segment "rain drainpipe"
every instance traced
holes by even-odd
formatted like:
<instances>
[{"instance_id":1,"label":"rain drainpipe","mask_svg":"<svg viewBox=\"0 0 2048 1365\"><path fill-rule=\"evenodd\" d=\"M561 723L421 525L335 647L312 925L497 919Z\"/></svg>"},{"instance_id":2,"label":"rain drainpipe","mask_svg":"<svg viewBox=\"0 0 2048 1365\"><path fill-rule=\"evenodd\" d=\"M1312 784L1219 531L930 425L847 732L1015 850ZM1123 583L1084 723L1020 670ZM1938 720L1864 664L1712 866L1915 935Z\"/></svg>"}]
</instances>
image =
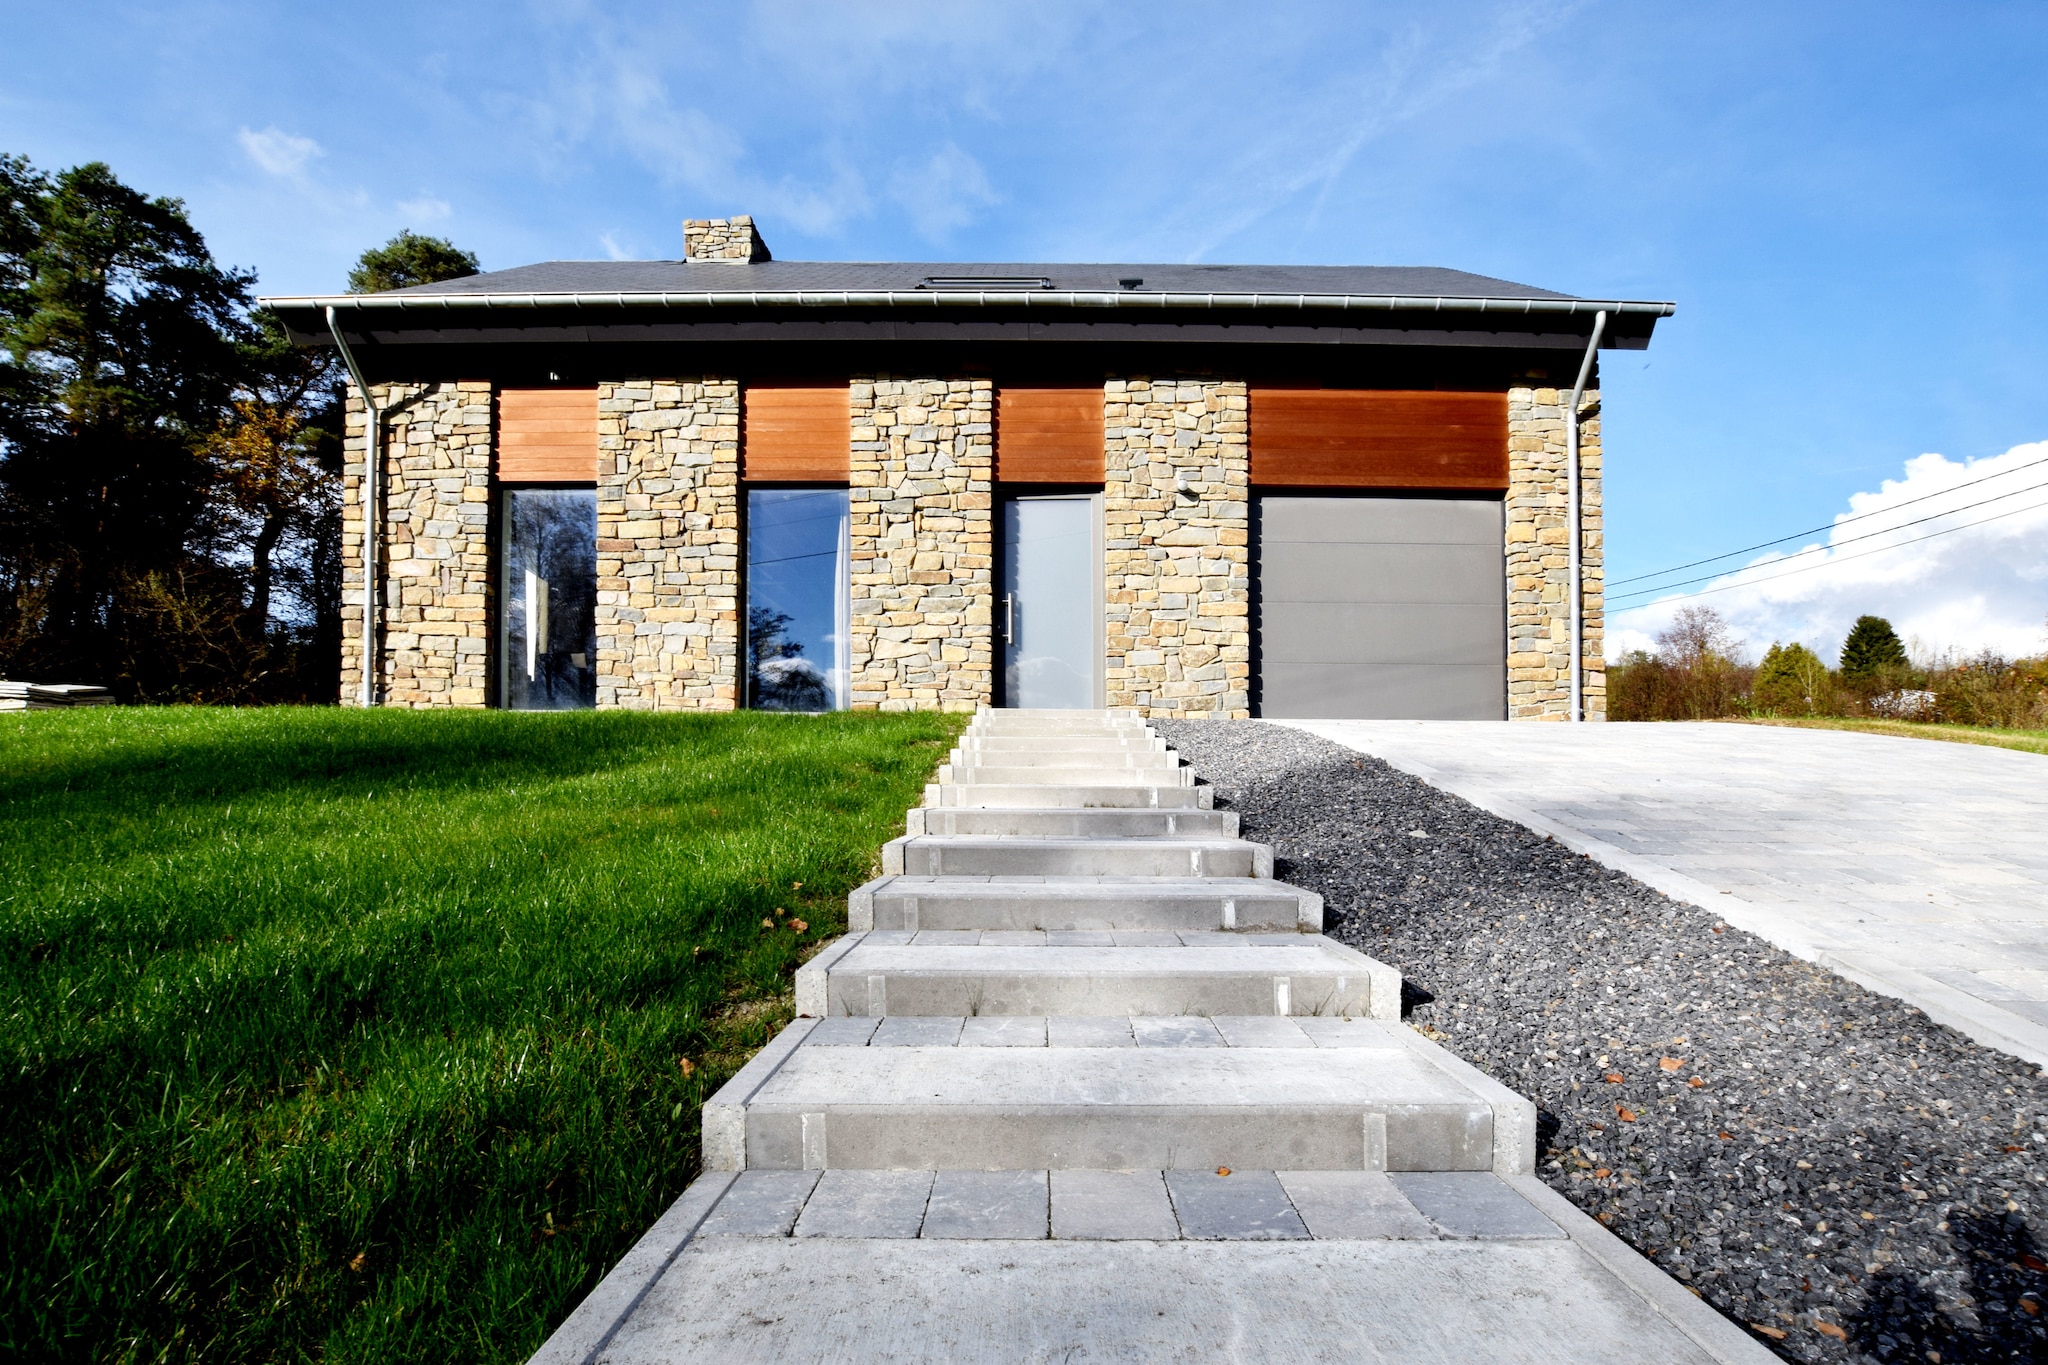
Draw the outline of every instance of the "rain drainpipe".
<instances>
[{"instance_id":1,"label":"rain drainpipe","mask_svg":"<svg viewBox=\"0 0 2048 1365\"><path fill-rule=\"evenodd\" d=\"M364 571L361 706L376 706L376 663L377 583L378 499L377 477L381 458L381 411L338 325L335 307L325 307L325 318L344 364L362 397L366 410L366 439L363 490L364 533L363 565Z\"/></svg>"},{"instance_id":2,"label":"rain drainpipe","mask_svg":"<svg viewBox=\"0 0 2048 1365\"><path fill-rule=\"evenodd\" d=\"M1597 313L1582 364L1567 407L1567 453L1570 613L1570 720L1576 723L1585 720L1583 655L1584 647L1583 523L1580 458L1580 404L1609 315L1604 310Z\"/></svg>"}]
</instances>

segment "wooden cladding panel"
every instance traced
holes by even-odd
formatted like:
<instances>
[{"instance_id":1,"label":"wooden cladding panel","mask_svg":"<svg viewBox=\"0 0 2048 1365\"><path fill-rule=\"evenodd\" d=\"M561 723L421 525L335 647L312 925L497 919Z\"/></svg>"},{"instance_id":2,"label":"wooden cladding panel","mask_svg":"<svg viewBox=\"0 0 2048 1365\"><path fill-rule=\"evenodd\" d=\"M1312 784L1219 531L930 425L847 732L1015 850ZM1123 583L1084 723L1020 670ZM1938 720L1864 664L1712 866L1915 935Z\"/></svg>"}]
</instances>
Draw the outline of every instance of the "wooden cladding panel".
<instances>
[{"instance_id":1,"label":"wooden cladding panel","mask_svg":"<svg viewBox=\"0 0 2048 1365\"><path fill-rule=\"evenodd\" d=\"M1099 386L1088 388L999 388L997 396L996 478L1001 481L1018 482L1096 484L1104 481L1104 390Z\"/></svg>"},{"instance_id":2,"label":"wooden cladding panel","mask_svg":"<svg viewBox=\"0 0 2048 1365\"><path fill-rule=\"evenodd\" d=\"M497 477L502 481L592 483L597 477L597 389L593 388L501 389L498 394Z\"/></svg>"},{"instance_id":3,"label":"wooden cladding panel","mask_svg":"<svg viewBox=\"0 0 2048 1365\"><path fill-rule=\"evenodd\" d=\"M844 483L850 478L850 397L847 383L829 386L748 385L743 394L742 477L749 480Z\"/></svg>"},{"instance_id":4,"label":"wooden cladding panel","mask_svg":"<svg viewBox=\"0 0 2048 1365\"><path fill-rule=\"evenodd\" d=\"M1282 389L1253 387L1250 392L1250 478L1255 485L1313 487L1505 490L1508 486L1508 423L1506 394L1477 392Z\"/></svg>"}]
</instances>

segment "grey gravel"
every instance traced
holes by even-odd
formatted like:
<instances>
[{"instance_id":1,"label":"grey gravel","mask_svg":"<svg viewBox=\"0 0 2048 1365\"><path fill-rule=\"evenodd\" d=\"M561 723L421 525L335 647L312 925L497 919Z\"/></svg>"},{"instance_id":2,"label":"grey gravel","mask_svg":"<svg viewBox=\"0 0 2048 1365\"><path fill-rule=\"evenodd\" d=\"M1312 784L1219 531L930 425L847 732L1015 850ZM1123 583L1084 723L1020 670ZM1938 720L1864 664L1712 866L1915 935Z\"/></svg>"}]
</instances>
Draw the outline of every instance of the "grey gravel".
<instances>
[{"instance_id":1,"label":"grey gravel","mask_svg":"<svg viewBox=\"0 0 2048 1365\"><path fill-rule=\"evenodd\" d=\"M1874 994L1373 759L1290 729L1256 722L1154 721L1155 726L1242 819L1244 836L1275 845L1278 875L1325 896L1330 934L1402 970L1407 1021L1539 1104L1540 1176L1785 1358L1804 1361L2048 1361L2048 1257L2036 1235L2048 1213L2048 1083L2035 1068L1934 1023L1912 1007Z\"/></svg>"}]
</instances>

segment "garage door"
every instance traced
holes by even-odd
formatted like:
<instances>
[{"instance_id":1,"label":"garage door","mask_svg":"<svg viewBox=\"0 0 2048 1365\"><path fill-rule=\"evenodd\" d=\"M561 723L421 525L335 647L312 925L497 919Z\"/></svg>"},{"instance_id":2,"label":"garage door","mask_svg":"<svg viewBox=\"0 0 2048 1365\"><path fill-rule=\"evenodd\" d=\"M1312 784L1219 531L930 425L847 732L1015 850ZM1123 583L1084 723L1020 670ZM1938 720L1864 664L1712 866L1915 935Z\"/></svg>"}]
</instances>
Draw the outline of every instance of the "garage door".
<instances>
[{"instance_id":1,"label":"garage door","mask_svg":"<svg viewBox=\"0 0 2048 1365\"><path fill-rule=\"evenodd\" d=\"M1503 503L1489 499L1269 495L1259 499L1256 532L1259 714L1275 718L1503 719L1507 703Z\"/></svg>"}]
</instances>

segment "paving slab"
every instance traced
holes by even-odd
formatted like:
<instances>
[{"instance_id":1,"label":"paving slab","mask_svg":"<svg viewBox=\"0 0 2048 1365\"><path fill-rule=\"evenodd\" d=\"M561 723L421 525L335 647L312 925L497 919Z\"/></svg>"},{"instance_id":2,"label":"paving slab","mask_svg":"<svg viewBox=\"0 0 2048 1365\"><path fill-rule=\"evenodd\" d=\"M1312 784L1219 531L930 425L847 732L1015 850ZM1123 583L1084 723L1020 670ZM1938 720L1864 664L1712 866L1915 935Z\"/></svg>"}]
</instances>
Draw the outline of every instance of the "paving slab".
<instances>
[{"instance_id":1,"label":"paving slab","mask_svg":"<svg viewBox=\"0 0 2048 1365\"><path fill-rule=\"evenodd\" d=\"M983 780L972 783L933 783L926 786L925 803L928 807L1124 809L1181 809L1204 810L1213 808L1214 789L1206 785L1099 784L1086 781L1053 783L1033 781L995 782Z\"/></svg>"},{"instance_id":2,"label":"paving slab","mask_svg":"<svg viewBox=\"0 0 2048 1365\"><path fill-rule=\"evenodd\" d=\"M1052 1237L1073 1240L1173 1240L1179 1236L1179 1226L1161 1171L1058 1170L1050 1172Z\"/></svg>"},{"instance_id":3,"label":"paving slab","mask_svg":"<svg viewBox=\"0 0 2048 1365\"><path fill-rule=\"evenodd\" d=\"M1163 1174L1183 1237L1200 1240L1305 1240L1310 1235L1273 1171L1219 1169L1215 1171L1166 1170Z\"/></svg>"},{"instance_id":4,"label":"paving slab","mask_svg":"<svg viewBox=\"0 0 2048 1365\"><path fill-rule=\"evenodd\" d=\"M1986 1045L2048 1067L2048 1025L2031 1006L2048 1007L2048 976L2020 987L2016 1001L1983 972L2041 964L2048 951L2048 871L2040 860L2048 817L2048 757L1990 747L1892 736L1725 723L1545 725L1465 722L1307 721L1286 723L1376 757L1507 819L1516 821L1880 993L1901 999Z\"/></svg>"},{"instance_id":5,"label":"paving slab","mask_svg":"<svg viewBox=\"0 0 2048 1365\"><path fill-rule=\"evenodd\" d=\"M929 1238L1031 1240L1049 1236L1048 1171L1018 1171L939 1170L935 1175L921 1236Z\"/></svg>"},{"instance_id":6,"label":"paving slab","mask_svg":"<svg viewBox=\"0 0 2048 1365\"><path fill-rule=\"evenodd\" d=\"M1421 1214L1386 1173L1373 1171L1288 1171L1275 1175L1310 1235L1325 1240L1386 1239L1431 1239L1438 1236L1436 1226Z\"/></svg>"},{"instance_id":7,"label":"paving slab","mask_svg":"<svg viewBox=\"0 0 2048 1365\"><path fill-rule=\"evenodd\" d=\"M1240 831L1240 817L1234 811L1090 807L1040 808L972 807L920 807L913 808L906 817L907 835L995 835L1132 839L1166 837L1235 838Z\"/></svg>"},{"instance_id":8,"label":"paving slab","mask_svg":"<svg viewBox=\"0 0 2048 1365\"><path fill-rule=\"evenodd\" d=\"M1317 894L1270 879L1238 878L1018 877L943 877L883 876L849 894L849 929L864 930L1237 930L1321 932L1323 905Z\"/></svg>"},{"instance_id":9,"label":"paving slab","mask_svg":"<svg viewBox=\"0 0 2048 1365\"><path fill-rule=\"evenodd\" d=\"M916 1238L921 1231L934 1176L930 1170L829 1169L822 1172L795 1225L795 1238Z\"/></svg>"},{"instance_id":10,"label":"paving slab","mask_svg":"<svg viewBox=\"0 0 2048 1365\"><path fill-rule=\"evenodd\" d=\"M1005 875L1270 878L1274 873L1271 847L1238 839L1179 836L1141 839L998 835L925 835L906 836L886 843L881 853L884 875L946 876Z\"/></svg>"},{"instance_id":11,"label":"paving slab","mask_svg":"<svg viewBox=\"0 0 2048 1365\"><path fill-rule=\"evenodd\" d=\"M1478 1238L1559 1238L1566 1234L1499 1177L1489 1172L1413 1172L1390 1174L1387 1178L1444 1236Z\"/></svg>"}]
</instances>

